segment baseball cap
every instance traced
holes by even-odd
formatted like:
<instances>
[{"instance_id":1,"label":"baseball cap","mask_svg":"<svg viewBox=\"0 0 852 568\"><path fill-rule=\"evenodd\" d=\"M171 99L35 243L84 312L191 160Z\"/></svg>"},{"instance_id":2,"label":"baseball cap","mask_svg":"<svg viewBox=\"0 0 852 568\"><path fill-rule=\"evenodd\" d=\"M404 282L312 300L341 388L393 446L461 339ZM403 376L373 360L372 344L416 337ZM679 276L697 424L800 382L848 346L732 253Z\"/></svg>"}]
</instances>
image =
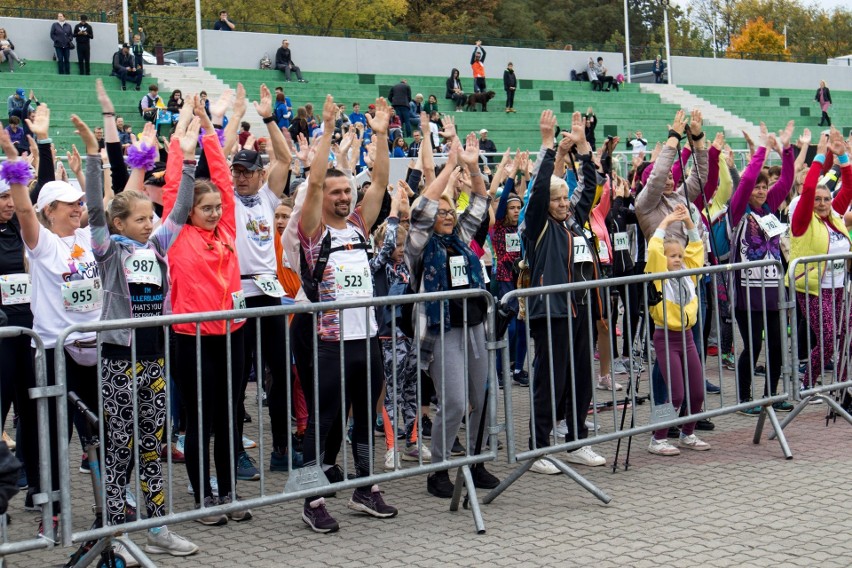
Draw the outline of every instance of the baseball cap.
<instances>
[{"instance_id":1,"label":"baseball cap","mask_svg":"<svg viewBox=\"0 0 852 568\"><path fill-rule=\"evenodd\" d=\"M369 110L373 110L377 108L376 107L375 104L370 104L368 107Z\"/></svg>"},{"instance_id":2,"label":"baseball cap","mask_svg":"<svg viewBox=\"0 0 852 568\"><path fill-rule=\"evenodd\" d=\"M65 203L75 203L83 198L84 192L75 188L67 182L57 180L46 183L40 190L36 205L36 210L41 211L53 202L58 201Z\"/></svg>"},{"instance_id":3,"label":"baseball cap","mask_svg":"<svg viewBox=\"0 0 852 568\"><path fill-rule=\"evenodd\" d=\"M242 150L237 153L232 163L232 167L237 165L245 167L248 171L255 171L261 168L261 165L258 153L252 150Z\"/></svg>"},{"instance_id":4,"label":"baseball cap","mask_svg":"<svg viewBox=\"0 0 852 568\"><path fill-rule=\"evenodd\" d=\"M23 88L20 88L16 89L16 94L23 97L24 95L25 97L25 91Z\"/></svg>"},{"instance_id":5,"label":"baseball cap","mask_svg":"<svg viewBox=\"0 0 852 568\"><path fill-rule=\"evenodd\" d=\"M488 133L488 130L483 128L479 132L480 135L486 133Z\"/></svg>"}]
</instances>

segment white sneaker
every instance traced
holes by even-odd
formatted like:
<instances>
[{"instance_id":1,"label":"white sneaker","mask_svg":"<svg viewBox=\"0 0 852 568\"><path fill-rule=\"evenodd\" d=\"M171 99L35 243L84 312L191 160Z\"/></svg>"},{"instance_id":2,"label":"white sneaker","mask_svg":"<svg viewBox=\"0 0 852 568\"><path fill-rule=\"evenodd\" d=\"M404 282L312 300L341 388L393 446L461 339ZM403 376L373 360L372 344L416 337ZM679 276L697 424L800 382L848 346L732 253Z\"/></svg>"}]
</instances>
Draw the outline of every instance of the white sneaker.
<instances>
[{"instance_id":1,"label":"white sneaker","mask_svg":"<svg viewBox=\"0 0 852 568\"><path fill-rule=\"evenodd\" d=\"M600 376L597 381L597 389L601 390L612 391L612 390L619 391L623 390L623 386L618 383L613 381L608 374L604 376Z\"/></svg>"},{"instance_id":2,"label":"white sneaker","mask_svg":"<svg viewBox=\"0 0 852 568\"><path fill-rule=\"evenodd\" d=\"M694 434L687 436L682 433L680 433L679 443L681 447L687 448L698 451L705 451L711 449L710 445L700 439Z\"/></svg>"},{"instance_id":3,"label":"white sneaker","mask_svg":"<svg viewBox=\"0 0 852 568\"><path fill-rule=\"evenodd\" d=\"M185 538L169 531L167 527L163 525L157 534L148 531L146 544L144 550L151 554L169 554L173 556L188 556L198 552L199 547Z\"/></svg>"},{"instance_id":4,"label":"white sneaker","mask_svg":"<svg viewBox=\"0 0 852 568\"><path fill-rule=\"evenodd\" d=\"M551 430L551 436L556 435L564 438L568 434L569 430L568 431L567 423L565 419L558 421L555 430Z\"/></svg>"},{"instance_id":5,"label":"white sneaker","mask_svg":"<svg viewBox=\"0 0 852 568\"><path fill-rule=\"evenodd\" d=\"M568 462L592 467L597 466L602 466L606 464L606 459L592 450L591 446L584 446L572 452L568 452L566 460Z\"/></svg>"},{"instance_id":6,"label":"white sneaker","mask_svg":"<svg viewBox=\"0 0 852 568\"><path fill-rule=\"evenodd\" d=\"M617 374L621 375L628 374L628 369L625 365L623 360L621 358L613 360L612 369L613 374Z\"/></svg>"},{"instance_id":7,"label":"white sneaker","mask_svg":"<svg viewBox=\"0 0 852 568\"><path fill-rule=\"evenodd\" d=\"M257 447L257 446L256 442L243 435L242 438L242 444L244 449L251 449Z\"/></svg>"},{"instance_id":8,"label":"white sneaker","mask_svg":"<svg viewBox=\"0 0 852 568\"><path fill-rule=\"evenodd\" d=\"M652 437L649 446L648 451L653 454L665 456L676 456L680 454L680 450L676 447L670 444L667 439L657 440Z\"/></svg>"},{"instance_id":9,"label":"white sneaker","mask_svg":"<svg viewBox=\"0 0 852 568\"><path fill-rule=\"evenodd\" d=\"M423 462L431 462L431 452L427 446L423 445L420 451L416 443L410 446L406 446L406 450L400 454L400 459L404 461L412 461L417 462L422 455Z\"/></svg>"},{"instance_id":10,"label":"white sneaker","mask_svg":"<svg viewBox=\"0 0 852 568\"><path fill-rule=\"evenodd\" d=\"M124 545L118 542L113 548L114 555L120 555L124 562L124 566L129 567L127 568L140 566L139 562L132 556Z\"/></svg>"},{"instance_id":11,"label":"white sneaker","mask_svg":"<svg viewBox=\"0 0 852 568\"><path fill-rule=\"evenodd\" d=\"M133 508L137 508L137 504L134 493L131 489L130 485L125 486L125 496L127 505Z\"/></svg>"},{"instance_id":12,"label":"white sneaker","mask_svg":"<svg viewBox=\"0 0 852 568\"><path fill-rule=\"evenodd\" d=\"M388 449L385 454L384 467L385 471L392 471L396 469L395 458L395 453L394 449Z\"/></svg>"},{"instance_id":13,"label":"white sneaker","mask_svg":"<svg viewBox=\"0 0 852 568\"><path fill-rule=\"evenodd\" d=\"M600 430L600 425L589 421L585 421L585 427L589 430L595 431L596 432Z\"/></svg>"},{"instance_id":14,"label":"white sneaker","mask_svg":"<svg viewBox=\"0 0 852 568\"><path fill-rule=\"evenodd\" d=\"M218 486L218 481L216 476L210 476L210 482L212 493L214 497L219 497ZM190 495L194 495L192 484L188 482L187 490Z\"/></svg>"},{"instance_id":15,"label":"white sneaker","mask_svg":"<svg viewBox=\"0 0 852 568\"><path fill-rule=\"evenodd\" d=\"M529 470L533 472L546 475L552 475L561 473L561 471L553 464L549 461L544 459L537 459Z\"/></svg>"}]
</instances>

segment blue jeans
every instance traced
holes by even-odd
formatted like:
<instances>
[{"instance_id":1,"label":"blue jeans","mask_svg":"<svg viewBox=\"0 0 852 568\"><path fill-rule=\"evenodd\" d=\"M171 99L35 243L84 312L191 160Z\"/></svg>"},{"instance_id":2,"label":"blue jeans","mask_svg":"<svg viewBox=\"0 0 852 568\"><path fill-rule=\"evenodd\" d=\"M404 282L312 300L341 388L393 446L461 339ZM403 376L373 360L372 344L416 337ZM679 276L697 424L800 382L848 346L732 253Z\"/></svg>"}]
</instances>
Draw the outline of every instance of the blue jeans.
<instances>
[{"instance_id":1,"label":"blue jeans","mask_svg":"<svg viewBox=\"0 0 852 568\"><path fill-rule=\"evenodd\" d=\"M55 47L55 51L59 74L70 74L70 48L65 48Z\"/></svg>"}]
</instances>

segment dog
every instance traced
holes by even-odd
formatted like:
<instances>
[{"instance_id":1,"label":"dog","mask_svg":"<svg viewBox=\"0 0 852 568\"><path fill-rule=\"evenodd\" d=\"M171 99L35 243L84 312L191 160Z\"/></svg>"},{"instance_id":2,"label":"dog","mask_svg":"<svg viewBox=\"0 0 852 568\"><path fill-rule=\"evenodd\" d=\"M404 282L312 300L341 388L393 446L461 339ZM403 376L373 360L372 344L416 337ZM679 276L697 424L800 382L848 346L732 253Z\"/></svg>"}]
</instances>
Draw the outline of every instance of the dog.
<instances>
[{"instance_id":1,"label":"dog","mask_svg":"<svg viewBox=\"0 0 852 568\"><path fill-rule=\"evenodd\" d=\"M465 110L475 112L477 103L481 104L482 112L487 112L487 102L494 98L496 93L493 91L488 91L486 92L482 92L470 94L468 96Z\"/></svg>"}]
</instances>

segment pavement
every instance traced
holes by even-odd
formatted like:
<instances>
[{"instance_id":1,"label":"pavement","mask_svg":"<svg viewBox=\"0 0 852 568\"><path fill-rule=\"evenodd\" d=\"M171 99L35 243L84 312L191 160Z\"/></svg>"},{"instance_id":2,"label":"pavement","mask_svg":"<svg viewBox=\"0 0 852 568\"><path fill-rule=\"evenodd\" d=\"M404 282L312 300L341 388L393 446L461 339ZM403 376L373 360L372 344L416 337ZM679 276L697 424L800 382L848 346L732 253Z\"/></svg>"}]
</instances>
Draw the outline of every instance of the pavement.
<instances>
[{"instance_id":1,"label":"pavement","mask_svg":"<svg viewBox=\"0 0 852 568\"><path fill-rule=\"evenodd\" d=\"M757 419L732 413L715 419L716 431L697 433L713 446L710 452L685 451L675 458L648 454L648 433L634 438L629 467L625 471L623 446L617 473L611 471L615 441L594 446L608 461L608 467L574 467L613 498L606 506L564 475L544 476L528 472L490 504L481 506L487 533L476 534L470 510L449 511L449 501L429 496L423 475L383 484L385 500L401 510L397 518L381 520L357 514L345 508L349 496L342 491L327 504L342 527L338 534L313 534L301 520L301 502L289 502L254 510L253 521L210 528L191 521L171 528L200 546L200 552L192 557L151 556L157 567L227 567L330 566L362 567L532 566L659 567L792 566L849 567L852 556L852 517L844 513L847 491L842 481L852 466L852 427L842 420L825 425L826 405L810 405L785 431L794 459L785 461L777 442L764 439L757 446L751 441ZM91 485L88 477L77 473L80 451L75 439L71 448L75 528L82 529L90 524ZM62 547L7 557L7 567L61 566L74 549ZM37 515L24 511L21 494L10 503L10 540L31 536L37 528ZM526 389L516 388L514 404L518 437L526 444L529 407ZM173 501L177 510L192 508L192 497L186 493L186 468L175 466ZM733 373L722 373L723 395L707 395L709 409L735 400ZM488 469L502 479L512 471L502 450ZM288 474L266 472L267 492L282 491ZM611 431L618 416L609 411L597 415L603 432ZM258 496L258 482L239 482L241 496ZM254 422L246 427L247 436L257 439L257 408L253 409ZM383 463L384 443L377 441L377 468ZM710 359L707 374L715 383L719 373ZM637 407L640 424L647 412L647 404ZM144 545L144 533L134 533L133 541Z\"/></svg>"}]
</instances>

